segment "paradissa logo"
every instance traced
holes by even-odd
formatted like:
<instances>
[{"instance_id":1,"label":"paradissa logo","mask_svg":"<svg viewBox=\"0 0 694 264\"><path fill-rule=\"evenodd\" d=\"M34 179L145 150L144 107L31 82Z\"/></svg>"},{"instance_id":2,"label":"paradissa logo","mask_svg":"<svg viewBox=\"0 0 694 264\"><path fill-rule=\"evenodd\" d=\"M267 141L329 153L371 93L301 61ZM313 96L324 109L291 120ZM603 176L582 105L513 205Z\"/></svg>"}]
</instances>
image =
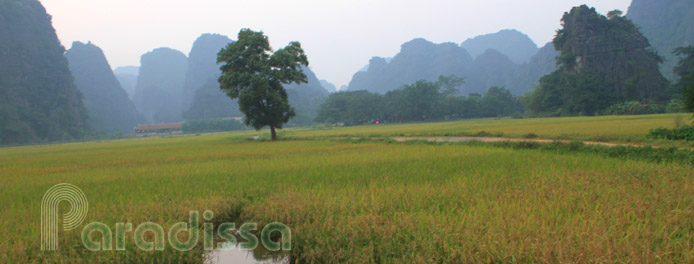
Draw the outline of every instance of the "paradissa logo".
<instances>
[{"instance_id":1,"label":"paradissa logo","mask_svg":"<svg viewBox=\"0 0 694 264\"><path fill-rule=\"evenodd\" d=\"M115 223L115 237L113 230L106 224L99 222L93 222L86 225L83 229L81 235L82 244L89 250L96 251L104 250L108 251L113 250L124 251L126 247L126 234L132 232L135 245L141 250L146 251L156 250L161 251L165 249L167 240L171 247L180 251L187 251L192 249L199 243L199 211L190 211L189 216L189 221L174 224L167 232L158 224L151 222L142 223L133 230L132 223ZM85 194L77 187L70 184L63 183L54 186L45 193L42 201L41 228L41 250L58 250L58 211L60 202L67 202L72 208L63 215L63 229L67 231L76 229L85 220L88 210L88 204ZM213 223L202 223L203 245L204 250L225 249L233 249L237 244L243 249L252 250L258 246L258 238L250 232L258 230L256 223L246 223L241 225L237 231L235 223L223 223L217 227L217 234L223 241L218 243L215 248L214 227ZM260 241L268 251L291 250L291 232L288 226L275 222L267 225L260 232ZM203 219L210 222L214 217L214 213L208 210L203 213ZM281 243L272 240L271 235L278 231L281 235ZM187 239L183 242L179 238L179 234L183 232L188 233ZM245 242L238 243L235 234L239 235ZM101 239L95 242L94 233L98 233ZM144 237L150 233L151 242Z\"/></svg>"}]
</instances>

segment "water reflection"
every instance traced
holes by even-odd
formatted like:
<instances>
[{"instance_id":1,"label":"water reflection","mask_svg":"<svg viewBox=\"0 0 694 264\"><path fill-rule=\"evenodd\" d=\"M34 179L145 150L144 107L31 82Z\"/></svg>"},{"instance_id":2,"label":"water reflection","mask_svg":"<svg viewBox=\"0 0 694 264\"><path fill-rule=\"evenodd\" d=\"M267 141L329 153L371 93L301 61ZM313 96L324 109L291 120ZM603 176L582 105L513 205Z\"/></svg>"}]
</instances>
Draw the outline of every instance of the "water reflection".
<instances>
[{"instance_id":1,"label":"water reflection","mask_svg":"<svg viewBox=\"0 0 694 264\"><path fill-rule=\"evenodd\" d=\"M258 246L255 250L246 250L236 247L229 249L219 249L209 252L206 256L205 264L286 264L290 263L290 251L276 251L278 252L269 251L262 246Z\"/></svg>"}]
</instances>

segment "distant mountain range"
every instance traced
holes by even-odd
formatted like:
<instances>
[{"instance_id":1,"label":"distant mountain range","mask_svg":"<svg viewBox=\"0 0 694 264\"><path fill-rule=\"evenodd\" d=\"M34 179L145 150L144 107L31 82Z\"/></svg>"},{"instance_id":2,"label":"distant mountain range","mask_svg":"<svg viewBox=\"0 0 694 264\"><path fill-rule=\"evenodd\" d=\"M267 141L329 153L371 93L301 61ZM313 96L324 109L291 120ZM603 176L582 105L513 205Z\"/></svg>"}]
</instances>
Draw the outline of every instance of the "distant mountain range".
<instances>
[{"instance_id":1,"label":"distant mountain range","mask_svg":"<svg viewBox=\"0 0 694 264\"><path fill-rule=\"evenodd\" d=\"M439 75L453 74L465 78L466 82L460 89L463 94L482 93L492 86L503 86L514 94L521 95L533 90L537 85L539 78L556 70L556 59L558 53L551 42L539 49L535 43L524 34L516 30L503 30L496 33L479 36L467 40L458 46L452 43L435 44L423 39L415 39L403 44L400 52L392 60L376 57L372 58L367 66L355 73L347 90L367 90L372 92L383 93L396 89L419 80L435 81ZM694 5L691 0L633 0L627 15L649 40L652 45L665 60L661 67L663 75L674 81L672 69L678 62L678 58L671 53L675 48L694 44Z\"/></svg>"},{"instance_id":2,"label":"distant mountain range","mask_svg":"<svg viewBox=\"0 0 694 264\"><path fill-rule=\"evenodd\" d=\"M470 39L460 45L453 43L436 44L423 39L415 39L402 45L399 53L389 61L383 58L375 57L371 59L366 70L357 72L348 86L348 90L367 90L372 92L383 93L400 88L404 85L413 83L419 80L435 81L441 75L454 75L465 78L465 84L458 88L463 94L478 93L482 94L489 88L493 86L504 87L517 95L523 94L533 90L540 77L556 69L555 60L557 53L550 44L540 49L524 34L514 30L504 30L499 32ZM474 50L472 54L467 49Z\"/></svg>"},{"instance_id":3,"label":"distant mountain range","mask_svg":"<svg viewBox=\"0 0 694 264\"><path fill-rule=\"evenodd\" d=\"M461 47L468 51L473 57L478 57L490 49L495 50L507 56L512 61L517 64L522 64L528 62L538 51L537 45L526 35L514 29L507 29L496 33L478 36L467 40L461 44Z\"/></svg>"},{"instance_id":4,"label":"distant mountain range","mask_svg":"<svg viewBox=\"0 0 694 264\"><path fill-rule=\"evenodd\" d=\"M138 123L163 123L194 119L239 116L238 106L221 91L216 80L220 73L216 61L216 53L232 40L225 36L205 33L196 41L188 56L178 51L166 48L156 49L142 56L141 66L118 67L111 73L101 50L92 44L75 43L67 55L57 38L49 16L38 0L0 0L0 105L0 144L10 144L67 140L81 138L90 133L90 129L108 133L126 132L133 124L134 109L137 110ZM402 44L400 52L392 58L373 57L365 68L355 74L347 87L341 87L340 91L361 90L384 93L421 80L435 81L441 75L454 74L465 79L465 84L457 88L464 94L483 93L492 86L504 87L517 96L534 90L540 78L556 70L556 58L559 54L551 42L540 48L524 34L516 30L503 30L498 32L471 38L462 43L433 43L424 39L415 39ZM694 44L694 5L691 0L633 0L626 15L666 61L660 67L664 76L674 81L672 69L679 59L671 53L675 48ZM286 86L292 105L298 112L292 125L311 124L316 109L336 87L328 82L317 78L310 68L304 68L309 80L308 84Z\"/></svg>"}]
</instances>

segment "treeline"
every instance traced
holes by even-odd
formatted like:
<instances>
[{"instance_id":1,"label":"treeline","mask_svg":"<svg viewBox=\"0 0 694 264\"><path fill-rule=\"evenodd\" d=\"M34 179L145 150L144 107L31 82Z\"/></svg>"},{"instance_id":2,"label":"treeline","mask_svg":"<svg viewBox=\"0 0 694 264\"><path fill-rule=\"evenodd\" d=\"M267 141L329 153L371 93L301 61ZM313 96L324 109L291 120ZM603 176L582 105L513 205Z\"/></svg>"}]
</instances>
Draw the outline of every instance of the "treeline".
<instances>
[{"instance_id":1,"label":"treeline","mask_svg":"<svg viewBox=\"0 0 694 264\"><path fill-rule=\"evenodd\" d=\"M490 88L484 95L476 94L471 94L467 96L457 96L455 87L462 84L462 79L452 76L441 76L437 82L420 81L397 90L391 91L383 95L366 91L352 91L332 93L319 108L315 122L335 124L354 125L378 122L383 123L393 123L470 118L517 116L521 116L525 108L519 97L514 97L507 89L496 87Z\"/></svg>"}]
</instances>

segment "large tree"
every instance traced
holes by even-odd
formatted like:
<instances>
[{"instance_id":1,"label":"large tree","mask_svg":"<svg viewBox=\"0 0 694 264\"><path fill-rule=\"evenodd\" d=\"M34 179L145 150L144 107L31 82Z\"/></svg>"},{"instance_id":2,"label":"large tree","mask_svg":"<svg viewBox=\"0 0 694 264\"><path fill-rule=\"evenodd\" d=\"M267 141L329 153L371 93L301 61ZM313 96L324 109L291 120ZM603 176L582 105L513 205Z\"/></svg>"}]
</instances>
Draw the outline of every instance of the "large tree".
<instances>
[{"instance_id":1,"label":"large tree","mask_svg":"<svg viewBox=\"0 0 694 264\"><path fill-rule=\"evenodd\" d=\"M308 60L299 42L292 42L287 46L273 53L269 44L268 37L261 32L256 32L249 29L243 29L239 32L237 41L230 44L218 54L218 63L222 64L220 68L223 74L219 79L222 90L232 99L238 99L240 110L246 115L245 124L259 130L266 126L270 127L272 139L277 140L276 129L280 129L296 114L289 104L288 95L282 84L301 83L307 83L307 76L303 73L302 66L308 66Z\"/></svg>"}]
</instances>

